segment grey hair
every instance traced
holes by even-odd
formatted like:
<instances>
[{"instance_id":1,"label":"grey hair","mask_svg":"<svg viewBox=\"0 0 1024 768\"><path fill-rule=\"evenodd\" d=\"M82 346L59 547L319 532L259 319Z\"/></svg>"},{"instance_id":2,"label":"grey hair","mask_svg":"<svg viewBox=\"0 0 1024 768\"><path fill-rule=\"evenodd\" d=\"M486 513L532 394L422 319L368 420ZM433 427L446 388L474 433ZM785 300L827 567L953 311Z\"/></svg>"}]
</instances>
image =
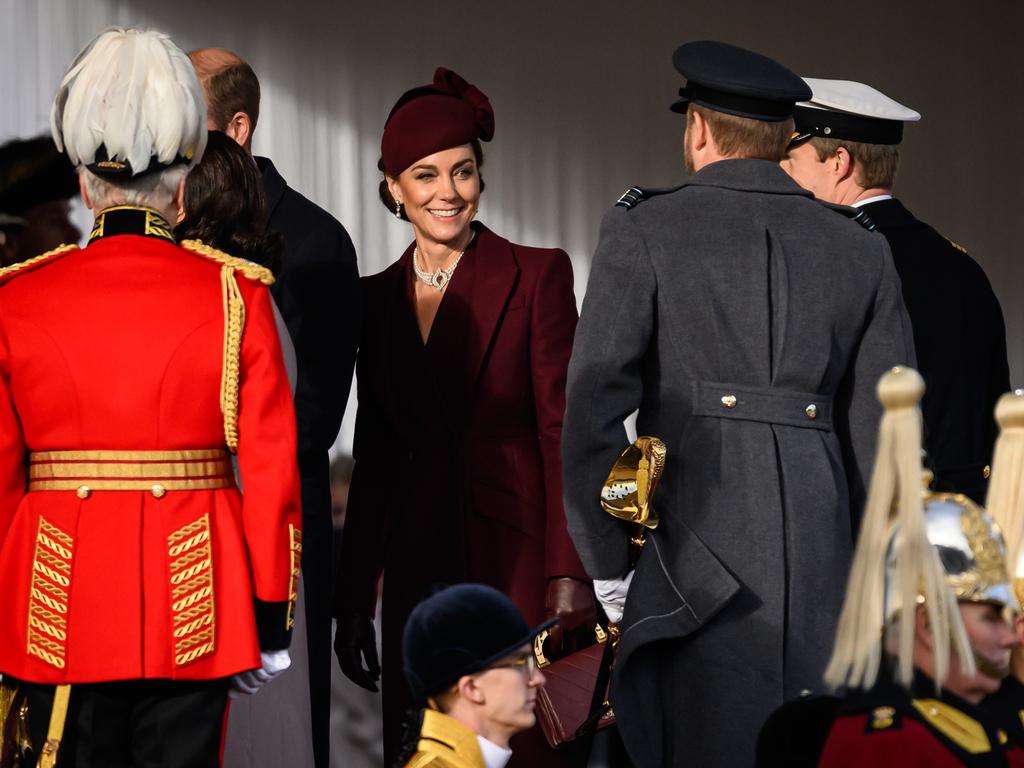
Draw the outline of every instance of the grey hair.
<instances>
[{"instance_id":1,"label":"grey hair","mask_svg":"<svg viewBox=\"0 0 1024 768\"><path fill-rule=\"evenodd\" d=\"M105 179L93 173L82 165L77 169L83 181L95 212L117 205L132 205L152 208L159 211L164 211L173 207L178 188L189 169L184 165L177 165L160 171L123 181L114 181Z\"/></svg>"}]
</instances>

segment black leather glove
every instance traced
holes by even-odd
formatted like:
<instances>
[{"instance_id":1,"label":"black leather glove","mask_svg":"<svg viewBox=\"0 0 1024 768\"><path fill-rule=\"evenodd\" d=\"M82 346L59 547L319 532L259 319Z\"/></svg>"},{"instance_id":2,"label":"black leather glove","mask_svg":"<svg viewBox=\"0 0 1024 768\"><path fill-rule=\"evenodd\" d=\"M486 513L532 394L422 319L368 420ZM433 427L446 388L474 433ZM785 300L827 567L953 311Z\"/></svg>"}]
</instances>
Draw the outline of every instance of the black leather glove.
<instances>
[{"instance_id":1,"label":"black leather glove","mask_svg":"<svg viewBox=\"0 0 1024 768\"><path fill-rule=\"evenodd\" d=\"M558 658L593 644L595 636L596 610L592 587L589 583L573 578L564 577L549 579L545 596L545 610L549 618L556 616L561 620L549 632L547 651L552 658Z\"/></svg>"},{"instance_id":2,"label":"black leather glove","mask_svg":"<svg viewBox=\"0 0 1024 768\"><path fill-rule=\"evenodd\" d=\"M369 691L378 692L377 682L381 673L376 644L376 636L371 618L360 613L352 613L339 619L334 641L334 649L342 672L354 683Z\"/></svg>"}]
</instances>

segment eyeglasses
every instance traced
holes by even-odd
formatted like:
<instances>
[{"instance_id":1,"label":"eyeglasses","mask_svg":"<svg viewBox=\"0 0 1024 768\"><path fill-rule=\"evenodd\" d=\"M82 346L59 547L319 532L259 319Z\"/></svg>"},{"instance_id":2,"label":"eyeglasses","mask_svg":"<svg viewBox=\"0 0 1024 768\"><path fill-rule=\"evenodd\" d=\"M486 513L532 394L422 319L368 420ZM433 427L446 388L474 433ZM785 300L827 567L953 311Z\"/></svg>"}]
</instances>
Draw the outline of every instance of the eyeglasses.
<instances>
[{"instance_id":1,"label":"eyeglasses","mask_svg":"<svg viewBox=\"0 0 1024 768\"><path fill-rule=\"evenodd\" d=\"M532 679L538 670L537 660L534 654L531 652L517 659L501 663L491 665L491 668L518 668L525 672L527 679Z\"/></svg>"}]
</instances>

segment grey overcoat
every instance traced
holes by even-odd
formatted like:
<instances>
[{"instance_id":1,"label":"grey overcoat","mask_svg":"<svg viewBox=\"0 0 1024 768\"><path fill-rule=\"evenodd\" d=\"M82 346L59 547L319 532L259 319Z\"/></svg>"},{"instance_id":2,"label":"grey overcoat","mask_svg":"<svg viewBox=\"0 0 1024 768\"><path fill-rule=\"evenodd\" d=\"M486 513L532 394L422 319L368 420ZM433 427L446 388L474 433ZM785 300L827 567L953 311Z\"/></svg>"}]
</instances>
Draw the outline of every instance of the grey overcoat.
<instances>
[{"instance_id":1,"label":"grey overcoat","mask_svg":"<svg viewBox=\"0 0 1024 768\"><path fill-rule=\"evenodd\" d=\"M679 189L609 211L603 223L570 363L563 441L566 511L571 535L592 578L620 578L627 571L627 526L603 513L597 499L606 474L627 442L622 419L638 408L637 434L659 436L668 448L667 467L654 502L663 522L647 539L627 599L612 699L626 746L638 768L670 766L751 766L758 729L772 709L806 689L818 690L831 647L881 413L874 386L886 368L914 362L912 335L886 239L815 200L771 161L737 159L715 162L696 173Z\"/></svg>"}]
</instances>

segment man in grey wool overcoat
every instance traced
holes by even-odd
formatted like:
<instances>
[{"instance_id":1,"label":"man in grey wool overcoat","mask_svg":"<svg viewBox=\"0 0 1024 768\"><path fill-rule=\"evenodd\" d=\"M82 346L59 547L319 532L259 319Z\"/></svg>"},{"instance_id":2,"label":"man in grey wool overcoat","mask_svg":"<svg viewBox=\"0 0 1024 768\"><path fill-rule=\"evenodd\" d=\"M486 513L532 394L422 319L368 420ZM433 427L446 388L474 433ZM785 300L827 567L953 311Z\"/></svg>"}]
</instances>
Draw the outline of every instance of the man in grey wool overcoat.
<instances>
[{"instance_id":1,"label":"man in grey wool overcoat","mask_svg":"<svg viewBox=\"0 0 1024 768\"><path fill-rule=\"evenodd\" d=\"M673 61L688 82L673 110L686 114L685 157L692 176L678 189L653 192L632 188L604 218L570 365L563 443L566 507L570 532L610 619L623 620L611 698L626 747L637 768L752 766L757 732L770 711L807 690L820 690L843 594L880 414L873 387L886 368L915 362L911 330L888 245L858 211L819 203L778 167L791 135L793 104L810 96L801 79L771 59L723 43L699 42L679 47ZM667 445L667 462L654 504L661 516L633 571L627 556L628 525L603 513L598 501L605 476L627 442L622 420L638 409L637 433L660 437Z\"/></svg>"}]
</instances>

